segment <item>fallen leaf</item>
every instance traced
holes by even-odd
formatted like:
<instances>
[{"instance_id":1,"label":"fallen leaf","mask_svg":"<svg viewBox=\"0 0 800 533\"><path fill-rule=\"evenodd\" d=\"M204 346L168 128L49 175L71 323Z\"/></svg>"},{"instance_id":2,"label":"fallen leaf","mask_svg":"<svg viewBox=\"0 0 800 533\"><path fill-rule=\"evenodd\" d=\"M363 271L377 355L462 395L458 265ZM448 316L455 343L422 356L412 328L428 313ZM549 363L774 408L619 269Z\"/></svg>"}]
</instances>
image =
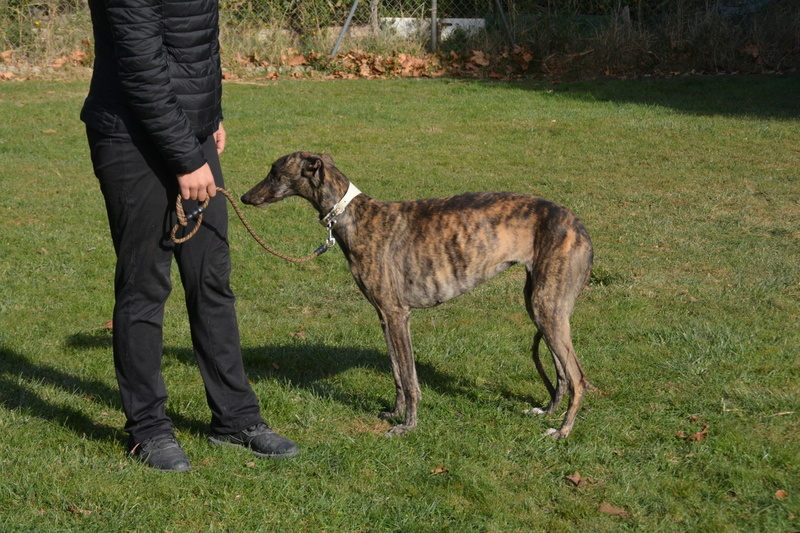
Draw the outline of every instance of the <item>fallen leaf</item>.
<instances>
[{"instance_id":1,"label":"fallen leaf","mask_svg":"<svg viewBox=\"0 0 800 533\"><path fill-rule=\"evenodd\" d=\"M677 431L676 434L677 437L688 441L692 441L699 442L705 440L708 434L709 425L704 425L700 431L693 434L688 435L681 431Z\"/></svg>"},{"instance_id":2,"label":"fallen leaf","mask_svg":"<svg viewBox=\"0 0 800 533\"><path fill-rule=\"evenodd\" d=\"M470 53L472 54L469 60L470 62L482 67L490 66L490 60L483 51L474 50Z\"/></svg>"},{"instance_id":3,"label":"fallen leaf","mask_svg":"<svg viewBox=\"0 0 800 533\"><path fill-rule=\"evenodd\" d=\"M622 508L614 506L608 502L604 502L600 504L599 511L609 516L618 516L621 518L629 518L629 513Z\"/></svg>"},{"instance_id":4,"label":"fallen leaf","mask_svg":"<svg viewBox=\"0 0 800 533\"><path fill-rule=\"evenodd\" d=\"M110 331L114 330L113 329L113 319L106 321L103 327L107 330Z\"/></svg>"},{"instance_id":5,"label":"fallen leaf","mask_svg":"<svg viewBox=\"0 0 800 533\"><path fill-rule=\"evenodd\" d=\"M598 483L596 480L588 477L583 477L577 470L574 474L565 476L565 480L569 481L573 486L578 487L583 487L589 485L594 485Z\"/></svg>"},{"instance_id":6,"label":"fallen leaf","mask_svg":"<svg viewBox=\"0 0 800 533\"><path fill-rule=\"evenodd\" d=\"M255 462L251 461L249 462L248 462L244 465L250 468L254 468L255 466Z\"/></svg>"},{"instance_id":7,"label":"fallen leaf","mask_svg":"<svg viewBox=\"0 0 800 533\"><path fill-rule=\"evenodd\" d=\"M82 50L75 50L68 55L69 59L75 64L80 64L84 62L87 58L87 53Z\"/></svg>"},{"instance_id":8,"label":"fallen leaf","mask_svg":"<svg viewBox=\"0 0 800 533\"><path fill-rule=\"evenodd\" d=\"M66 65L78 65L83 64L88 56L83 50L76 50L66 55L64 55L55 60L50 66L54 68L60 68Z\"/></svg>"},{"instance_id":9,"label":"fallen leaf","mask_svg":"<svg viewBox=\"0 0 800 533\"><path fill-rule=\"evenodd\" d=\"M449 473L447 469L444 465L434 468L431 472L432 474L437 475L445 475L445 474Z\"/></svg>"},{"instance_id":10,"label":"fallen leaf","mask_svg":"<svg viewBox=\"0 0 800 533\"><path fill-rule=\"evenodd\" d=\"M520 69L524 72L528 70L530 66L530 64L534 57L533 53L528 49L515 46L512 52L511 56L514 61Z\"/></svg>"},{"instance_id":11,"label":"fallen leaf","mask_svg":"<svg viewBox=\"0 0 800 533\"><path fill-rule=\"evenodd\" d=\"M585 479L576 471L574 474L565 476L565 479L569 481L576 487L578 487L585 483Z\"/></svg>"},{"instance_id":12,"label":"fallen leaf","mask_svg":"<svg viewBox=\"0 0 800 533\"><path fill-rule=\"evenodd\" d=\"M84 509L80 509L79 507L74 504L69 504L67 508L67 511L73 514L78 515L89 516L94 511Z\"/></svg>"},{"instance_id":13,"label":"fallen leaf","mask_svg":"<svg viewBox=\"0 0 800 533\"><path fill-rule=\"evenodd\" d=\"M779 490L775 492L775 496L777 499L782 501L787 499L789 495L787 491L783 490Z\"/></svg>"},{"instance_id":14,"label":"fallen leaf","mask_svg":"<svg viewBox=\"0 0 800 533\"><path fill-rule=\"evenodd\" d=\"M290 66L298 66L305 65L307 61L306 56L300 54L289 56L281 55L281 61L283 65Z\"/></svg>"}]
</instances>

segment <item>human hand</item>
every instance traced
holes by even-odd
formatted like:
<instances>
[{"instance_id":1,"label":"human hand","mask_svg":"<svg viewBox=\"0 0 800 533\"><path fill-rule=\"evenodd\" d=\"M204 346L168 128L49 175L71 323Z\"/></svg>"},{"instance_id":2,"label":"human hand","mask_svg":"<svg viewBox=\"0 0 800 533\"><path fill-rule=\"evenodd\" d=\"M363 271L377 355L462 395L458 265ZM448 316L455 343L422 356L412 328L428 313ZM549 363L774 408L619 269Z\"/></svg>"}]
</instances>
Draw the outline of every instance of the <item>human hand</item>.
<instances>
[{"instance_id":1,"label":"human hand","mask_svg":"<svg viewBox=\"0 0 800 533\"><path fill-rule=\"evenodd\" d=\"M209 164L206 162L203 166L192 172L177 176L181 196L186 200L196 200L203 203L207 197L214 197L216 194L216 185Z\"/></svg>"},{"instance_id":2,"label":"human hand","mask_svg":"<svg viewBox=\"0 0 800 533\"><path fill-rule=\"evenodd\" d=\"M217 131L213 135L215 142L218 155L224 151L226 142L226 132L221 122Z\"/></svg>"}]
</instances>

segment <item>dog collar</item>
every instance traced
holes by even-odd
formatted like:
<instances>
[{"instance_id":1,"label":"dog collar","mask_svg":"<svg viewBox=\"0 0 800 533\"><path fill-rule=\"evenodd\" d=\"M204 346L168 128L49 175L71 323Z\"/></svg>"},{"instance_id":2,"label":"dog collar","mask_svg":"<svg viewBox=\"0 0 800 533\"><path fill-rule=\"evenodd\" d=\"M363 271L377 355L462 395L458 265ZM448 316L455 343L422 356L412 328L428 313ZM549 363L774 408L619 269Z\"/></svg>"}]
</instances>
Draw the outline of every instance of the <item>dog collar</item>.
<instances>
[{"instance_id":1,"label":"dog collar","mask_svg":"<svg viewBox=\"0 0 800 533\"><path fill-rule=\"evenodd\" d=\"M332 209L327 215L320 220L320 223L325 226L334 225L336 217L342 214L352 200L362 192L352 183L349 183L348 189L343 197Z\"/></svg>"}]
</instances>

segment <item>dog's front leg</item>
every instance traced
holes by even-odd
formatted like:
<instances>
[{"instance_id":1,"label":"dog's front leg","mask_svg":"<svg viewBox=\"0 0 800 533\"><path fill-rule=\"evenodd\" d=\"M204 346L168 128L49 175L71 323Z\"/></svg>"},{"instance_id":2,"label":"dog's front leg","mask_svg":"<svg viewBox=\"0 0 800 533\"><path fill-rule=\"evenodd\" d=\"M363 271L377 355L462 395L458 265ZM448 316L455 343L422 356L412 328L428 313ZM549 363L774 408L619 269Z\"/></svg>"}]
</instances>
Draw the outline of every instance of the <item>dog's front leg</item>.
<instances>
[{"instance_id":1,"label":"dog's front leg","mask_svg":"<svg viewBox=\"0 0 800 533\"><path fill-rule=\"evenodd\" d=\"M417 410L421 395L414 360L410 331L410 311L406 309L398 309L387 312L381 313L383 327L391 359L397 394L394 411L390 413L382 413L383 418L399 417L405 407L405 419L403 424L396 425L388 432L387 436L402 435L409 432L417 426Z\"/></svg>"},{"instance_id":2,"label":"dog's front leg","mask_svg":"<svg viewBox=\"0 0 800 533\"><path fill-rule=\"evenodd\" d=\"M405 395L403 391L401 374L400 371L399 360L388 326L383 314L378 310L381 325L385 338L391 363L392 370L396 391L396 396L393 410L381 412L378 416L384 420L393 420L402 416L405 411Z\"/></svg>"}]
</instances>

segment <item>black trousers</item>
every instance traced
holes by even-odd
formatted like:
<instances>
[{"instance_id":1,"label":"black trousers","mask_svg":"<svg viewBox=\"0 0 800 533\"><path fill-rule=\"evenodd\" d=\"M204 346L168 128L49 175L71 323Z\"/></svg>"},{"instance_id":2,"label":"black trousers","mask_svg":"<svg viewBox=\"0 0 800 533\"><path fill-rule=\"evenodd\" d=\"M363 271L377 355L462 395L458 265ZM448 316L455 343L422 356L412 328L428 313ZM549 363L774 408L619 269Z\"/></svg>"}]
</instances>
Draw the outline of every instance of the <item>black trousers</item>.
<instances>
[{"instance_id":1,"label":"black trousers","mask_svg":"<svg viewBox=\"0 0 800 533\"><path fill-rule=\"evenodd\" d=\"M175 201L179 191L175 174L170 170L153 143L105 135L90 129L87 133L93 164L105 201L111 233L117 257L113 322L114 362L131 446L151 436L172 431L172 422L164 410L168 397L161 371L163 340L162 334L165 303L171 291L171 264L176 260L185 294L193 347L205 387L207 401L211 411L211 432L232 433L262 421L258 402L244 372L233 294L229 282L231 268L227 232L227 206L223 196L213 198L204 214L203 224L195 236L183 244L175 245L168 236L176 218ZM202 140L205 153L218 185L223 188L222 174L213 138ZM187 214L197 202L187 202Z\"/></svg>"}]
</instances>

